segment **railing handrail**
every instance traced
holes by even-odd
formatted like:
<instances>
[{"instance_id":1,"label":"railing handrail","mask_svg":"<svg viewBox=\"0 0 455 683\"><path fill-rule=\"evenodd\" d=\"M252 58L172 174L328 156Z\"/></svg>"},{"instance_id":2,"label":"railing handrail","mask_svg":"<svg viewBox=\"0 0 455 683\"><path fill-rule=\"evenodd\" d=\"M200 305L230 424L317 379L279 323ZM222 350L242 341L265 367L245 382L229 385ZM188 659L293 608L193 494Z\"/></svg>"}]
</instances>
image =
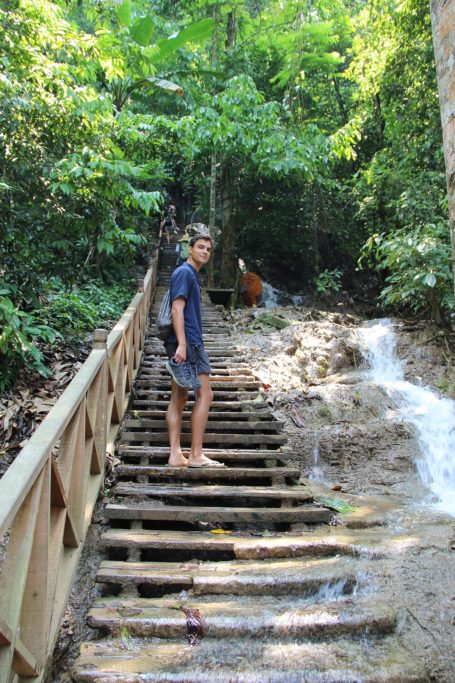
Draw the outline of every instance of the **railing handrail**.
<instances>
[{"instance_id":1,"label":"railing handrail","mask_svg":"<svg viewBox=\"0 0 455 683\"><path fill-rule=\"evenodd\" d=\"M127 308L109 334L105 331L95 331L94 348L73 379L0 480L0 540L3 544L0 571L0 683L24 677L39 683L43 680L49 666L63 611L100 487L103 481L106 451L113 450L115 437L126 409L134 378L139 368L147 327L149 306L155 290L160 249L156 249L152 264Z\"/></svg>"},{"instance_id":2,"label":"railing handrail","mask_svg":"<svg viewBox=\"0 0 455 683\"><path fill-rule=\"evenodd\" d=\"M0 480L0 539L8 529L11 521L30 489L36 478L37 472L41 470L49 450L54 448L66 427L77 409L81 398L86 392L91 380L103 363L106 351L98 350L92 350L82 366L39 426Z\"/></svg>"}]
</instances>

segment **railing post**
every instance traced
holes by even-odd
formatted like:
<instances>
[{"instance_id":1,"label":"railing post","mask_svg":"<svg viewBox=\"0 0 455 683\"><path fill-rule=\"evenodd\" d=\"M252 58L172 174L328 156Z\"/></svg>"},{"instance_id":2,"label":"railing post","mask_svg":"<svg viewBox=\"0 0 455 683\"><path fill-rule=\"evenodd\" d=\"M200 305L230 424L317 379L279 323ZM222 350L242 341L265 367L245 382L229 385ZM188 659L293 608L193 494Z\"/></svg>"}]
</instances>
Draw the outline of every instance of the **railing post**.
<instances>
[{"instance_id":1,"label":"railing post","mask_svg":"<svg viewBox=\"0 0 455 683\"><path fill-rule=\"evenodd\" d=\"M108 335L108 331L100 328L96 328L94 334L93 349L107 349L107 341Z\"/></svg>"},{"instance_id":2,"label":"railing post","mask_svg":"<svg viewBox=\"0 0 455 683\"><path fill-rule=\"evenodd\" d=\"M96 405L86 407L91 410L96 426L96 431L94 435L96 445L97 459L93 453L91 468L91 473L97 473L97 468L104 479L105 460L107 448L108 420L108 379L109 367L107 345L108 331L100 328L94 330L93 345L93 350L102 350L105 352L102 366L99 371L100 375L98 399ZM97 461L99 464L99 469L97 466Z\"/></svg>"}]
</instances>

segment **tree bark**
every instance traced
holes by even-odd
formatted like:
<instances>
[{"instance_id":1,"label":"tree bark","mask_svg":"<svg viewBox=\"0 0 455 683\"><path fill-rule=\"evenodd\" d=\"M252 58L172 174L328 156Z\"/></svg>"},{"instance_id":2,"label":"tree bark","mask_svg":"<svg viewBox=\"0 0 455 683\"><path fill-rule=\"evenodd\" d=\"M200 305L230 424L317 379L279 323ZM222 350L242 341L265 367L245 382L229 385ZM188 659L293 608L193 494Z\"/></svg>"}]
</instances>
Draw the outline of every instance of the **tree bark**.
<instances>
[{"instance_id":1,"label":"tree bark","mask_svg":"<svg viewBox=\"0 0 455 683\"><path fill-rule=\"evenodd\" d=\"M431 0L430 6L436 67L437 74L440 106L448 196L449 220L452 250L452 271L454 275L454 293L455 291L455 272L454 268L455 256L455 0Z\"/></svg>"},{"instance_id":2,"label":"tree bark","mask_svg":"<svg viewBox=\"0 0 455 683\"><path fill-rule=\"evenodd\" d=\"M216 182L217 178L216 169L216 153L214 150L211 156L210 188L209 209L209 230L213 241L215 237L216 207L216 193L217 189ZM211 51L211 66L216 69L218 62L218 43L219 9L219 4L217 3L213 6L212 17L214 21L214 30L212 34ZM209 287L214 287L214 252L207 266L207 278Z\"/></svg>"},{"instance_id":3,"label":"tree bark","mask_svg":"<svg viewBox=\"0 0 455 683\"><path fill-rule=\"evenodd\" d=\"M236 210L234 196L235 183L233 181L233 171L231 162L225 159L222 163L220 178L220 184L222 211L222 247L220 271L220 281L222 287L233 287L236 275L235 250L236 220Z\"/></svg>"},{"instance_id":4,"label":"tree bark","mask_svg":"<svg viewBox=\"0 0 455 683\"><path fill-rule=\"evenodd\" d=\"M216 206L216 152L211 155L210 191L209 210L209 226L210 234L213 241L215 236ZM208 286L214 288L214 253L212 258L207 265L207 272Z\"/></svg>"}]
</instances>

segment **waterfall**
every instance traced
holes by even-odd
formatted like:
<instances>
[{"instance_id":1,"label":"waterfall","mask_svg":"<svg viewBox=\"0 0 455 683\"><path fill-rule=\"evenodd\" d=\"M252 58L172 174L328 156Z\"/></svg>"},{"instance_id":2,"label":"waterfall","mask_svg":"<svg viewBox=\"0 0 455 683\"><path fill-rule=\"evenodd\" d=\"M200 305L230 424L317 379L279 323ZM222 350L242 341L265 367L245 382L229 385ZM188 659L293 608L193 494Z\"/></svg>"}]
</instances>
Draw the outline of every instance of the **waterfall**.
<instances>
[{"instance_id":1,"label":"waterfall","mask_svg":"<svg viewBox=\"0 0 455 683\"><path fill-rule=\"evenodd\" d=\"M429 487L438 499L437 508L455 516L455 401L447 398L440 398L428 388L416 385L404 379L403 365L395 353L395 337L390 320L378 320L359 330L359 334L364 344L366 356L371 366L369 374L371 380L382 387L394 401L403 420L412 424L415 428L422 454L417 463L418 471L423 484Z\"/></svg>"}]
</instances>

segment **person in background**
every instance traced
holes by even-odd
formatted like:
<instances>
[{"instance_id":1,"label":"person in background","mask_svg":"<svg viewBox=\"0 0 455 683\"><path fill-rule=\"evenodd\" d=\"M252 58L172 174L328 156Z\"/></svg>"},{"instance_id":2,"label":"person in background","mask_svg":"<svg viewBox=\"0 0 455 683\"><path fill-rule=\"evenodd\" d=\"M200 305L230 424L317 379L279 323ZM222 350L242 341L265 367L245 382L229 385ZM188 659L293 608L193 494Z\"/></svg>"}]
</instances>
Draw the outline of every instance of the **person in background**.
<instances>
[{"instance_id":1,"label":"person in background","mask_svg":"<svg viewBox=\"0 0 455 683\"><path fill-rule=\"evenodd\" d=\"M168 245L170 242L170 237L172 232L177 232L177 227L175 219L176 211L176 207L171 204L168 208L167 213L165 217L162 221L160 225L161 230L165 229L164 230L166 234Z\"/></svg>"},{"instance_id":2,"label":"person in background","mask_svg":"<svg viewBox=\"0 0 455 683\"><path fill-rule=\"evenodd\" d=\"M248 271L249 272L243 272L241 278L241 289L240 291L244 305L251 307L256 307L262 293L263 286L261 278L256 273Z\"/></svg>"},{"instance_id":3,"label":"person in background","mask_svg":"<svg viewBox=\"0 0 455 683\"><path fill-rule=\"evenodd\" d=\"M188 260L189 252L189 242L190 238L187 232L185 231L181 238L178 241L176 246L177 260L177 267L181 265Z\"/></svg>"}]
</instances>

